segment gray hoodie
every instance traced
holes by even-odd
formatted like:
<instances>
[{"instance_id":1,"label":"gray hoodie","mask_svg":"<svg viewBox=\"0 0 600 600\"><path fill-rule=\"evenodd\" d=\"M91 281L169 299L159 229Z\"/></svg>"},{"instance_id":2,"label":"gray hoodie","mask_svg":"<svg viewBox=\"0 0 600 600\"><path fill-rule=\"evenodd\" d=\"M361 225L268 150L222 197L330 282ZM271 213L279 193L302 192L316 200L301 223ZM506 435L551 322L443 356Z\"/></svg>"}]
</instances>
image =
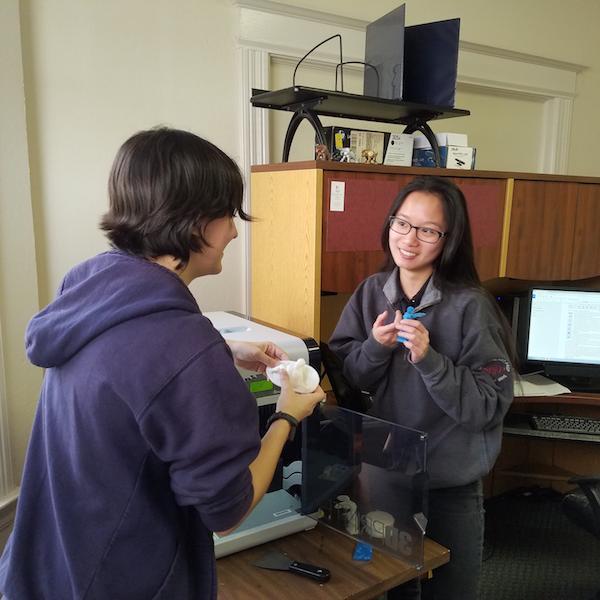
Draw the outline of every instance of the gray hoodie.
<instances>
[{"instance_id":1,"label":"gray hoodie","mask_svg":"<svg viewBox=\"0 0 600 600\"><path fill-rule=\"evenodd\" d=\"M379 272L362 282L345 307L329 343L332 350L343 360L345 377L354 385L375 395L370 414L427 433L427 469L431 488L458 486L472 482L490 471L500 451L503 419L513 399L513 372L501 335L502 328L490 299L482 290L464 289L443 293L430 281L416 310L427 313L421 320L430 333L430 348L424 359L417 363L411 363L406 347L400 343L394 349L383 346L374 339L371 329L377 315L387 310L391 322L402 298L398 268L391 272Z\"/></svg>"}]
</instances>

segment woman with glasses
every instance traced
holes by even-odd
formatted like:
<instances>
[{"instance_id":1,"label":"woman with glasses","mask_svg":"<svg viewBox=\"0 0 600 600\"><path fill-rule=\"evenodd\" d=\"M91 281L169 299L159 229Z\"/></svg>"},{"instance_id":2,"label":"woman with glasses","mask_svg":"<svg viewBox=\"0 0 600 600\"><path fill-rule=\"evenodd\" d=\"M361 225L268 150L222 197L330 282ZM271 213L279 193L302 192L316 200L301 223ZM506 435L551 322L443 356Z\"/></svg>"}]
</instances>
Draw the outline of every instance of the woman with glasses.
<instances>
[{"instance_id":1,"label":"woman with glasses","mask_svg":"<svg viewBox=\"0 0 600 600\"><path fill-rule=\"evenodd\" d=\"M408 184L393 202L381 233L386 258L381 270L361 283L346 305L330 341L330 348L342 359L345 377L356 387L371 392L375 400L369 414L427 433L428 511L427 535L451 550L450 562L436 571L432 580L421 587L418 579L388 592L388 599L409 598L430 598L456 600L477 600L482 551L484 522L481 478L491 470L500 450L503 419L513 398L512 354L509 327L490 296L482 287L475 268L470 227L464 196L459 188L447 179L421 176Z\"/></svg>"}]
</instances>

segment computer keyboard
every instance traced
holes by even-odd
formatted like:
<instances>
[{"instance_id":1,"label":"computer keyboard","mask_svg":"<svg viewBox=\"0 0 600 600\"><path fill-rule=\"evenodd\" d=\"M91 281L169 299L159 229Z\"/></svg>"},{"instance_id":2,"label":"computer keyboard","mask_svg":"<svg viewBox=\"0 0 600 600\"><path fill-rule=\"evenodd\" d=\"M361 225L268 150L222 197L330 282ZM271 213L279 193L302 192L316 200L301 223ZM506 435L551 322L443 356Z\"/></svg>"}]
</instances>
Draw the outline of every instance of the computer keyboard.
<instances>
[{"instance_id":1,"label":"computer keyboard","mask_svg":"<svg viewBox=\"0 0 600 600\"><path fill-rule=\"evenodd\" d=\"M572 433L583 434L600 435L600 419L562 415L530 415L530 420L531 424L534 429L564 433Z\"/></svg>"}]
</instances>

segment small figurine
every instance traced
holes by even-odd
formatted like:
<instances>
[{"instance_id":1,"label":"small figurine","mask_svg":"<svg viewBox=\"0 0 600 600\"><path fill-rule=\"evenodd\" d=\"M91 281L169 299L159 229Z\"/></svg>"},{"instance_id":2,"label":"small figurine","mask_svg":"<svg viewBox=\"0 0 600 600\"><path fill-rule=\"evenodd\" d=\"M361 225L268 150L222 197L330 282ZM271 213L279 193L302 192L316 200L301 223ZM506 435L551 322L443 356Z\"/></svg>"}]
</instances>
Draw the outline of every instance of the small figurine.
<instances>
[{"instance_id":1,"label":"small figurine","mask_svg":"<svg viewBox=\"0 0 600 600\"><path fill-rule=\"evenodd\" d=\"M346 530L351 535L358 535L360 530L359 523L359 517L357 511L357 504L351 500L349 496L345 495L340 495L336 497L336 502L334 505L334 509L338 509L341 511Z\"/></svg>"},{"instance_id":2,"label":"small figurine","mask_svg":"<svg viewBox=\"0 0 600 600\"><path fill-rule=\"evenodd\" d=\"M315 156L316 160L321 160L325 161L330 160L331 156L329 150L325 144L315 144Z\"/></svg>"},{"instance_id":3,"label":"small figurine","mask_svg":"<svg viewBox=\"0 0 600 600\"><path fill-rule=\"evenodd\" d=\"M354 162L355 158L353 153L349 147L344 147L339 150L341 157L339 161L340 162Z\"/></svg>"},{"instance_id":4,"label":"small figurine","mask_svg":"<svg viewBox=\"0 0 600 600\"><path fill-rule=\"evenodd\" d=\"M371 164L375 164L376 162L377 156L377 152L371 149L364 149L361 154L362 157L365 163Z\"/></svg>"}]
</instances>

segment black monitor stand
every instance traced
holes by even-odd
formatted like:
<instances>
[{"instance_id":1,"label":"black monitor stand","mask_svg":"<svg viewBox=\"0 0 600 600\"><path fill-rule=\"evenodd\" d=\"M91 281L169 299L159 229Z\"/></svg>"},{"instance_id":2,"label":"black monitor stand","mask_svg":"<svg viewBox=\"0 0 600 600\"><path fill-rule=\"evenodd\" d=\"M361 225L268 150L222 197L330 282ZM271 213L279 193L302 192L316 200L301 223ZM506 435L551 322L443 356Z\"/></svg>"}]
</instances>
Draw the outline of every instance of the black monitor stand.
<instances>
[{"instance_id":1,"label":"black monitor stand","mask_svg":"<svg viewBox=\"0 0 600 600\"><path fill-rule=\"evenodd\" d=\"M318 143L326 145L325 132L318 115L407 125L403 133L421 132L431 144L436 165L440 167L440 158L439 147L435 135L428 124L429 120L470 115L470 111L448 107L433 106L327 90L323 90L301 86L296 86L276 91L253 89L251 100L252 106L293 112L285 137L282 162L288 161L292 141L300 123L305 119L310 123L315 131Z\"/></svg>"}]
</instances>

